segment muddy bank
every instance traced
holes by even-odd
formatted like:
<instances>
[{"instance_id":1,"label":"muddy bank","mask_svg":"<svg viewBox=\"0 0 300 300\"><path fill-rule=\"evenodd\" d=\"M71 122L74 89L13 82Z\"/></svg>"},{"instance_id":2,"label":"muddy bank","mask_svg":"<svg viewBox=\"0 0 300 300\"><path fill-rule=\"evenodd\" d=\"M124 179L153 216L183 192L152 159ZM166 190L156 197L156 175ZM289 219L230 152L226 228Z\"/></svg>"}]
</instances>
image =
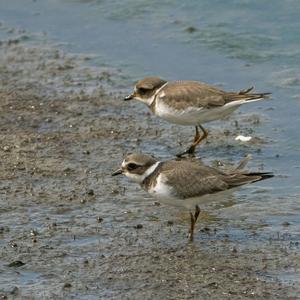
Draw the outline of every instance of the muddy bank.
<instances>
[{"instance_id":1,"label":"muddy bank","mask_svg":"<svg viewBox=\"0 0 300 300\"><path fill-rule=\"evenodd\" d=\"M217 209L210 215L205 209L196 231L194 244L187 243L188 216L172 208L154 205L154 201L137 187L123 179L111 178L110 173L119 165L124 153L138 149L165 158L170 158L192 138L192 128L179 129L153 118L142 105L121 102L123 92L108 93L108 86L114 87L114 72L84 66L85 58L66 55L42 43L33 46L15 38L14 42L2 41L0 48L0 149L1 171L0 192L1 196L0 211L1 224L0 229L0 294L3 299L69 299L246 299L296 299L299 294L299 286L294 276L290 281L289 274L299 273L299 233L286 234L287 223L277 232L264 231L264 226L240 221L233 222L228 218L222 218ZM239 133L253 133L253 128L260 125L259 116L242 117L236 114L235 121L226 123L226 128L212 127L213 135L201 151L202 157L211 160L211 153L223 160L235 157L235 162L249 152L256 155L264 145L258 137L257 142L237 145L233 138ZM238 203L238 198L231 203L224 203L219 206L225 209Z\"/></svg>"}]
</instances>

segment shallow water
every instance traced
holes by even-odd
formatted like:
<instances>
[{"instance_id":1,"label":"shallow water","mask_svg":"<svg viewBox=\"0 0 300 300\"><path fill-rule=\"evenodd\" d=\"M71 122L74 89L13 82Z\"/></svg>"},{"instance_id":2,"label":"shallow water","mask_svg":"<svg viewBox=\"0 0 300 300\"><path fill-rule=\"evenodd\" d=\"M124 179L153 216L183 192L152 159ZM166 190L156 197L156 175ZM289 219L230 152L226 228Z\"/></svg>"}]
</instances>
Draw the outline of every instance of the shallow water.
<instances>
[{"instance_id":1,"label":"shallow water","mask_svg":"<svg viewBox=\"0 0 300 300\"><path fill-rule=\"evenodd\" d=\"M41 42L69 53L74 53L82 57L81 63L88 67L93 77L93 66L109 70L112 74L105 87L116 93L121 93L116 101L129 92L135 80L148 75L157 75L170 79L195 79L218 85L227 90L238 90L254 85L258 91L272 91L273 100L248 105L240 109L235 118L240 122L240 128L236 128L237 133L250 134L266 142L250 145L245 145L234 141L234 136L229 136L228 147L224 147L221 138L201 147L199 152L206 163L216 159L237 161L250 152L254 158L249 166L275 172L277 177L243 189L236 193L231 205L221 204L208 206L213 218L223 218L232 240L251 247L247 231L258 230L260 237L253 247L261 247L260 239L276 239L278 231L294 251L298 252L299 248L295 243L299 240L300 228L300 157L299 153L300 137L298 132L300 109L300 74L299 70L300 54L300 4L292 0L266 2L258 1L192 1L185 3L174 1L94 1L40 1L2 0L0 4L0 40L6 40L16 36L27 45L39 45ZM140 150L150 152L161 158L171 158L178 150L173 148L177 141L167 147L171 132L177 134L180 141L186 143L193 129L173 126L146 115L146 108L136 102L129 105L135 112L141 109L143 116L130 115L129 110L121 110L120 115L124 120L134 118L142 124L136 135L133 130L125 143L117 145L119 153L112 156L113 160L107 168L106 161L96 157L97 167L87 160L82 162L99 174L102 183L117 188L126 187L126 198L119 194L111 207L101 198L102 209L109 219L110 210L124 205L124 211L133 211L120 220L138 220L140 198L146 196L123 178L116 182L105 178L118 163L123 153L136 147ZM42 208L59 223L71 224L74 216L74 211L57 214L47 206L37 206L31 211L21 209L15 213L11 212L11 219L2 224L21 232L23 224L16 225L14 220L23 218L27 228L35 228L39 231L46 231ZM112 241L106 234L101 240L82 231L83 236L66 242L65 249L76 247L90 250L93 246ZM285 273L275 272L282 281L299 282L298 271ZM102 111L88 111L93 118L98 114L108 119L117 109L108 105ZM218 130L232 126L230 121L206 125L211 131L220 134ZM39 127L40 133L51 132L55 124L44 123ZM160 127L160 138L148 140L146 135L140 137L141 141L136 142L134 138L146 133L153 137ZM57 181L49 185L53 189L68 191L68 183L57 189ZM53 88L68 91L59 81L53 83ZM28 280L38 281L38 272L28 274ZM105 146L93 141L93 147L105 152ZM153 209L150 219L159 216L160 212ZM98 85L95 79L89 89L93 90ZM80 216L82 207L77 207L75 213ZM85 79L76 74L78 83ZM255 122L254 114L258 116L259 122ZM76 164L79 169L81 156ZM121 221L120 228L127 228ZM19 279L27 276L25 271ZM106 130L111 130L109 122ZM88 218L81 217L88 223ZM97 184L91 179L91 184ZM57 129L61 129L58 122Z\"/></svg>"}]
</instances>

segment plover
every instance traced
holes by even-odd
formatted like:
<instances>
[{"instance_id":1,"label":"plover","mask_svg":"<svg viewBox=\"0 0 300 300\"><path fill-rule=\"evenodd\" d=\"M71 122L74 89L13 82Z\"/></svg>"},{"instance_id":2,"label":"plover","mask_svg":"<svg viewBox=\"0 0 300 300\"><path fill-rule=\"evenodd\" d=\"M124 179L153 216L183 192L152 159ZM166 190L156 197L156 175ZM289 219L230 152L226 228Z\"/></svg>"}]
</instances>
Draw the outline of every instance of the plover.
<instances>
[{"instance_id":1,"label":"plover","mask_svg":"<svg viewBox=\"0 0 300 300\"><path fill-rule=\"evenodd\" d=\"M203 165L196 161L186 160L179 160L159 161L151 156L143 154L129 154L123 161L120 168L111 175L114 176L123 174L132 180L140 184L143 189L163 203L186 208L190 211L190 228L189 233L191 242L193 239L194 227L200 213L199 205L207 202L212 201L216 198L223 197L226 192L240 186L273 177L273 174L269 172L248 172L243 169L245 165L245 161L241 162L237 168L228 172L225 172L215 168Z\"/></svg>"},{"instance_id":2,"label":"plover","mask_svg":"<svg viewBox=\"0 0 300 300\"><path fill-rule=\"evenodd\" d=\"M147 77L137 82L135 86L133 93L125 98L126 101L133 99L139 100L147 105L154 114L172 123L183 125L194 125L196 131L193 143L187 150L176 155L181 156L185 154L193 154L197 145L208 136L208 131L203 128L201 124L216 120L222 119L226 117L243 104L267 98L270 93L252 93L253 87L237 92L226 92L213 86L201 82L193 81L166 81L157 77ZM199 127L203 134L200 136Z\"/></svg>"}]
</instances>

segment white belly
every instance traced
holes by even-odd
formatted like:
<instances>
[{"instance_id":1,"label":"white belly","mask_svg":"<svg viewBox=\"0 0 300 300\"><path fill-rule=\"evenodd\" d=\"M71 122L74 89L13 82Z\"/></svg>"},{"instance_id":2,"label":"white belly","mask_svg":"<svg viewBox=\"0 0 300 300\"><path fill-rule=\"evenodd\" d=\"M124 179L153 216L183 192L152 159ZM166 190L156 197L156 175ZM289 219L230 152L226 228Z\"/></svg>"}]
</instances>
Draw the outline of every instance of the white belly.
<instances>
[{"instance_id":1,"label":"white belly","mask_svg":"<svg viewBox=\"0 0 300 300\"><path fill-rule=\"evenodd\" d=\"M173 109L169 106L165 105L162 101L157 101L156 105L155 110L156 115L172 123L183 125L196 125L205 123L216 120L223 119L229 115L241 105L241 103L237 103L233 105L233 102L226 104L225 106L207 109L205 108L201 108L189 107L184 110L177 110Z\"/></svg>"}]
</instances>

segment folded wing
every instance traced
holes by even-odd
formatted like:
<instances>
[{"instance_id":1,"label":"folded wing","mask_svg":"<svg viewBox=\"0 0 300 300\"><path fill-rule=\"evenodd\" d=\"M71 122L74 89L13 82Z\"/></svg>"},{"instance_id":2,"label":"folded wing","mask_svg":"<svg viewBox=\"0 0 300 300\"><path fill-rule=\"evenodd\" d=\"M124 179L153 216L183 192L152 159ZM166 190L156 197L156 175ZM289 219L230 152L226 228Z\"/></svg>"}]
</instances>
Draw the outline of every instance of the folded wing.
<instances>
[{"instance_id":1,"label":"folded wing","mask_svg":"<svg viewBox=\"0 0 300 300\"><path fill-rule=\"evenodd\" d=\"M251 183L273 177L273 174L268 172L248 172L237 169L229 173L229 174L217 169L189 161L170 161L165 163L164 163L161 170L165 176L166 183L173 186L173 191L175 196L185 199L185 198L200 197L208 194L212 194L223 191L243 185Z\"/></svg>"},{"instance_id":2,"label":"folded wing","mask_svg":"<svg viewBox=\"0 0 300 300\"><path fill-rule=\"evenodd\" d=\"M162 168L163 173L166 179L166 183L173 186L173 191L175 196L185 199L185 198L200 197L207 194L211 194L228 189L229 185L221 178L221 173L214 169L190 162L186 161L174 162L176 161L168 161Z\"/></svg>"},{"instance_id":3,"label":"folded wing","mask_svg":"<svg viewBox=\"0 0 300 300\"><path fill-rule=\"evenodd\" d=\"M252 87L248 89L235 93L236 92L226 92L214 87L207 84L195 81L177 81L168 83L159 93L158 96L159 100L164 102L179 110L186 109L189 107L206 108L206 109L223 106L229 102L238 101L242 100L247 101L263 99L268 97L269 93L250 93L253 89Z\"/></svg>"}]
</instances>

